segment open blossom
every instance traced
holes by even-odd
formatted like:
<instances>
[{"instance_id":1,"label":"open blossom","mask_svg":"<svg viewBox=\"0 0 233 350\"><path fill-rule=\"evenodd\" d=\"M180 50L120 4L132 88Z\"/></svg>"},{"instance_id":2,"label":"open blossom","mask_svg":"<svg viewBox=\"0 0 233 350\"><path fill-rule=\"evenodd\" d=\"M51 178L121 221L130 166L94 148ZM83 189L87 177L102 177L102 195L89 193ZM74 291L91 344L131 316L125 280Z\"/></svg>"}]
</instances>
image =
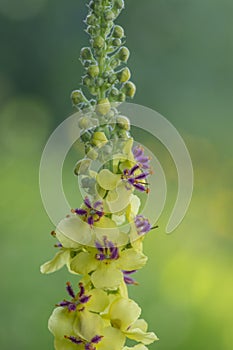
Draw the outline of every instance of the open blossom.
<instances>
[{"instance_id":1,"label":"open blossom","mask_svg":"<svg viewBox=\"0 0 233 350\"><path fill-rule=\"evenodd\" d=\"M78 215L91 226L96 222L98 222L104 214L103 209L103 202L101 201L97 201L92 204L91 203L90 199L87 197L85 197L84 202L84 207L82 208L72 210L72 212L77 214Z\"/></svg>"},{"instance_id":2,"label":"open blossom","mask_svg":"<svg viewBox=\"0 0 233 350\"><path fill-rule=\"evenodd\" d=\"M137 164L130 169L124 169L122 176L121 174L121 179L125 182L126 186L127 189L131 189L131 185L132 186L139 191L148 193L149 192L148 183L145 181L150 174L150 172L146 172L140 171L140 173L138 175L137 172L140 168L140 166L141 165Z\"/></svg>"},{"instance_id":3,"label":"open blossom","mask_svg":"<svg viewBox=\"0 0 233 350\"><path fill-rule=\"evenodd\" d=\"M141 252L137 251L132 248L126 249L124 247L118 247L106 239L101 243L96 241L96 249L86 249L86 251L81 252L74 257L70 265L71 271L85 275L91 273L90 277L93 284L96 288L115 289L122 283L124 276L122 270L137 270L143 267L147 261L147 257Z\"/></svg>"}]
</instances>

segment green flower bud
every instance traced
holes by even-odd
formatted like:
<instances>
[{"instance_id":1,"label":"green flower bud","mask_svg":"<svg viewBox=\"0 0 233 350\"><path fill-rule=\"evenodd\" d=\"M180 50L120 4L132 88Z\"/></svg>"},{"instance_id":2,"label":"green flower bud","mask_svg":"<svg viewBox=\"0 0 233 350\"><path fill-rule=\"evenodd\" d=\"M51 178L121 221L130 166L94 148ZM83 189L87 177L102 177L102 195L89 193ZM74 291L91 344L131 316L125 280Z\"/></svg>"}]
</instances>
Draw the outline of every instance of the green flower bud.
<instances>
[{"instance_id":1,"label":"green flower bud","mask_svg":"<svg viewBox=\"0 0 233 350\"><path fill-rule=\"evenodd\" d=\"M88 131L83 132L80 137L81 137L81 139L85 144L85 142L89 142L91 140L92 136L92 132L88 130Z\"/></svg>"},{"instance_id":2,"label":"green flower bud","mask_svg":"<svg viewBox=\"0 0 233 350\"><path fill-rule=\"evenodd\" d=\"M93 86L89 86L91 87L87 87L89 88L89 92L94 96L98 95L98 87Z\"/></svg>"},{"instance_id":3,"label":"green flower bud","mask_svg":"<svg viewBox=\"0 0 233 350\"><path fill-rule=\"evenodd\" d=\"M104 14L104 17L106 21L113 21L115 19L115 15L110 9L108 12L107 10Z\"/></svg>"},{"instance_id":4,"label":"green flower bud","mask_svg":"<svg viewBox=\"0 0 233 350\"><path fill-rule=\"evenodd\" d=\"M114 28L112 36L115 38L119 38L122 39L120 38L124 37L124 30L121 26L117 25L114 27Z\"/></svg>"},{"instance_id":5,"label":"green flower bud","mask_svg":"<svg viewBox=\"0 0 233 350\"><path fill-rule=\"evenodd\" d=\"M102 36L98 36L94 38L93 43L93 47L99 49L104 47L105 45L105 41L103 37Z\"/></svg>"},{"instance_id":6,"label":"green flower bud","mask_svg":"<svg viewBox=\"0 0 233 350\"><path fill-rule=\"evenodd\" d=\"M95 26L96 25L98 21L97 17L93 14L89 14L91 15L88 15L86 19L86 23L89 25Z\"/></svg>"},{"instance_id":7,"label":"green flower bud","mask_svg":"<svg viewBox=\"0 0 233 350\"><path fill-rule=\"evenodd\" d=\"M88 147L86 150L86 154L88 158L92 160L96 160L98 157L98 152L92 147Z\"/></svg>"},{"instance_id":8,"label":"green flower bud","mask_svg":"<svg viewBox=\"0 0 233 350\"><path fill-rule=\"evenodd\" d=\"M92 65L88 67L88 71L87 69L89 75L94 78L95 77L99 75L99 66L97 65Z\"/></svg>"},{"instance_id":9,"label":"green flower bud","mask_svg":"<svg viewBox=\"0 0 233 350\"><path fill-rule=\"evenodd\" d=\"M91 50L89 47L86 47L82 48L80 55L83 60L91 60L93 57Z\"/></svg>"},{"instance_id":10,"label":"green flower bud","mask_svg":"<svg viewBox=\"0 0 233 350\"><path fill-rule=\"evenodd\" d=\"M104 82L104 79L102 78L97 78L96 81L96 85L99 87L103 86Z\"/></svg>"},{"instance_id":11,"label":"green flower bud","mask_svg":"<svg viewBox=\"0 0 233 350\"><path fill-rule=\"evenodd\" d=\"M120 10L124 8L124 0L115 0L114 3L114 7Z\"/></svg>"},{"instance_id":12,"label":"green flower bud","mask_svg":"<svg viewBox=\"0 0 233 350\"><path fill-rule=\"evenodd\" d=\"M117 78L116 74L112 74L108 77L108 81L110 84L114 84Z\"/></svg>"},{"instance_id":13,"label":"green flower bud","mask_svg":"<svg viewBox=\"0 0 233 350\"><path fill-rule=\"evenodd\" d=\"M117 88L113 87L110 92L109 97L110 101L113 102L117 100L119 94L119 90Z\"/></svg>"},{"instance_id":14,"label":"green flower bud","mask_svg":"<svg viewBox=\"0 0 233 350\"><path fill-rule=\"evenodd\" d=\"M136 87L134 83L130 81L126 82L123 86L122 91L124 92L127 97L133 98L136 92Z\"/></svg>"},{"instance_id":15,"label":"green flower bud","mask_svg":"<svg viewBox=\"0 0 233 350\"><path fill-rule=\"evenodd\" d=\"M129 131L130 129L130 122L128 118L124 116L120 115L118 117L117 115L116 121L119 128L124 130Z\"/></svg>"},{"instance_id":16,"label":"green flower bud","mask_svg":"<svg viewBox=\"0 0 233 350\"><path fill-rule=\"evenodd\" d=\"M105 98L100 100L99 99L96 109L97 113L99 113L101 115L106 115L111 109L111 105L108 99L109 98Z\"/></svg>"},{"instance_id":17,"label":"green flower bud","mask_svg":"<svg viewBox=\"0 0 233 350\"><path fill-rule=\"evenodd\" d=\"M128 67L126 67L124 68L118 72L117 73L117 77L120 83L124 83L128 81L130 79L131 75L130 71Z\"/></svg>"},{"instance_id":18,"label":"green flower bud","mask_svg":"<svg viewBox=\"0 0 233 350\"><path fill-rule=\"evenodd\" d=\"M74 170L74 174L78 176L80 175L84 175L87 174L90 166L91 161L89 160L91 159L83 159L85 160L81 160L76 163Z\"/></svg>"},{"instance_id":19,"label":"green flower bud","mask_svg":"<svg viewBox=\"0 0 233 350\"><path fill-rule=\"evenodd\" d=\"M94 132L91 142L93 145L99 147L108 142L108 140L104 132L96 131L98 132Z\"/></svg>"},{"instance_id":20,"label":"green flower bud","mask_svg":"<svg viewBox=\"0 0 233 350\"><path fill-rule=\"evenodd\" d=\"M123 46L118 52L117 55L119 59L123 62L127 62L129 58L130 54L129 49L127 47Z\"/></svg>"},{"instance_id":21,"label":"green flower bud","mask_svg":"<svg viewBox=\"0 0 233 350\"><path fill-rule=\"evenodd\" d=\"M91 122L89 117L85 116L81 117L78 121L78 125L80 129L87 129L91 126Z\"/></svg>"},{"instance_id":22,"label":"green flower bud","mask_svg":"<svg viewBox=\"0 0 233 350\"><path fill-rule=\"evenodd\" d=\"M122 129L122 131L121 129L118 133L119 137L123 139L127 139L128 138L128 134L127 131Z\"/></svg>"},{"instance_id":23,"label":"green flower bud","mask_svg":"<svg viewBox=\"0 0 233 350\"><path fill-rule=\"evenodd\" d=\"M112 46L116 47L120 47L122 43L121 40L122 39L116 38L113 40L112 41Z\"/></svg>"},{"instance_id":24,"label":"green flower bud","mask_svg":"<svg viewBox=\"0 0 233 350\"><path fill-rule=\"evenodd\" d=\"M86 101L86 99L81 90L74 90L71 94L71 98L74 105L78 105L78 104Z\"/></svg>"},{"instance_id":25,"label":"green flower bud","mask_svg":"<svg viewBox=\"0 0 233 350\"><path fill-rule=\"evenodd\" d=\"M90 36L94 36L99 34L100 31L95 27L91 26L88 26L86 30L86 31Z\"/></svg>"},{"instance_id":26,"label":"green flower bud","mask_svg":"<svg viewBox=\"0 0 233 350\"><path fill-rule=\"evenodd\" d=\"M116 58L112 60L110 64L112 69L114 69L120 66L121 65L121 61L118 59Z\"/></svg>"},{"instance_id":27,"label":"green flower bud","mask_svg":"<svg viewBox=\"0 0 233 350\"><path fill-rule=\"evenodd\" d=\"M125 102L126 98L126 95L122 92L120 92L117 98L117 102Z\"/></svg>"},{"instance_id":28,"label":"green flower bud","mask_svg":"<svg viewBox=\"0 0 233 350\"><path fill-rule=\"evenodd\" d=\"M82 84L88 87L92 86L93 82L93 80L87 75L86 74L83 78L82 82L84 83Z\"/></svg>"}]
</instances>

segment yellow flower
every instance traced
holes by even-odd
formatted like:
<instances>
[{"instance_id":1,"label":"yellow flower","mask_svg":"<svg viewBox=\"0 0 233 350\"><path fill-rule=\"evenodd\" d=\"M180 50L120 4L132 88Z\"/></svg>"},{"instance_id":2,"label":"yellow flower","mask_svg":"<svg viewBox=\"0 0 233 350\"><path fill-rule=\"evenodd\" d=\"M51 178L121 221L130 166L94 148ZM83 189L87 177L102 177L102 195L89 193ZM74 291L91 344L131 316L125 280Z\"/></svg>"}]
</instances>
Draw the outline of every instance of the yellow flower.
<instances>
[{"instance_id":1,"label":"yellow flower","mask_svg":"<svg viewBox=\"0 0 233 350\"><path fill-rule=\"evenodd\" d=\"M90 278L93 284L96 288L111 289L117 289L123 281L124 276L122 270L137 270L141 268L145 265L147 258L144 254L133 249L125 249L124 246L120 247L116 244L114 244L105 237L103 245L96 241L96 248L90 248L76 255L72 260L70 264L70 269L76 273L83 274L83 275L90 274Z\"/></svg>"}]
</instances>

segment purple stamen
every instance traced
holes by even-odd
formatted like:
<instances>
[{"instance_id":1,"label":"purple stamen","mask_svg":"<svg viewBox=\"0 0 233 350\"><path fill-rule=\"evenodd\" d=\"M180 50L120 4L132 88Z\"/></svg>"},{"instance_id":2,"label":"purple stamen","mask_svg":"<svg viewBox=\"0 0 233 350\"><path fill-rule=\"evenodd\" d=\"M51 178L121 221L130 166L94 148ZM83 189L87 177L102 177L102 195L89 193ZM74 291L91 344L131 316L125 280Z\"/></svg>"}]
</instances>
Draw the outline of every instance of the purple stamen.
<instances>
[{"instance_id":1,"label":"purple stamen","mask_svg":"<svg viewBox=\"0 0 233 350\"><path fill-rule=\"evenodd\" d=\"M77 338L73 336L64 336L65 338L69 340L73 343L79 345L79 344L83 344L83 340L82 340L79 338Z\"/></svg>"},{"instance_id":2,"label":"purple stamen","mask_svg":"<svg viewBox=\"0 0 233 350\"><path fill-rule=\"evenodd\" d=\"M88 223L91 227L94 223L94 219L93 216L89 216L87 220Z\"/></svg>"},{"instance_id":3,"label":"purple stamen","mask_svg":"<svg viewBox=\"0 0 233 350\"><path fill-rule=\"evenodd\" d=\"M129 175L133 175L135 171L139 169L140 168L138 164L134 165L129 171Z\"/></svg>"},{"instance_id":4,"label":"purple stamen","mask_svg":"<svg viewBox=\"0 0 233 350\"><path fill-rule=\"evenodd\" d=\"M87 210L83 209L77 209L79 208L75 209L75 213L78 215L82 216L87 215Z\"/></svg>"},{"instance_id":5,"label":"purple stamen","mask_svg":"<svg viewBox=\"0 0 233 350\"><path fill-rule=\"evenodd\" d=\"M97 344L102 340L103 336L96 335L96 336L92 338L91 343L93 343Z\"/></svg>"},{"instance_id":6,"label":"purple stamen","mask_svg":"<svg viewBox=\"0 0 233 350\"><path fill-rule=\"evenodd\" d=\"M90 209L92 208L90 200L88 197L85 197L84 202L86 206Z\"/></svg>"},{"instance_id":7,"label":"purple stamen","mask_svg":"<svg viewBox=\"0 0 233 350\"><path fill-rule=\"evenodd\" d=\"M70 282L67 282L66 285L67 285L66 289L69 295L73 298L75 298L75 294L71 285Z\"/></svg>"},{"instance_id":8,"label":"purple stamen","mask_svg":"<svg viewBox=\"0 0 233 350\"><path fill-rule=\"evenodd\" d=\"M137 146L133 148L133 154L136 161L140 166L143 169L150 169L150 163L149 165L151 158L147 156L144 154L144 150L143 147L139 146Z\"/></svg>"},{"instance_id":9,"label":"purple stamen","mask_svg":"<svg viewBox=\"0 0 233 350\"><path fill-rule=\"evenodd\" d=\"M135 285L139 284L132 278L128 276L134 273L138 271L136 270L127 271L123 270L124 280L125 283L131 285Z\"/></svg>"},{"instance_id":10,"label":"purple stamen","mask_svg":"<svg viewBox=\"0 0 233 350\"><path fill-rule=\"evenodd\" d=\"M83 295L83 296L79 298L80 303L83 304L87 303L90 299L91 297L91 295L87 296L88 295Z\"/></svg>"},{"instance_id":11,"label":"purple stamen","mask_svg":"<svg viewBox=\"0 0 233 350\"><path fill-rule=\"evenodd\" d=\"M85 289L83 285L84 284L80 282L79 285L80 290L79 294L79 298L81 298L85 293Z\"/></svg>"},{"instance_id":12,"label":"purple stamen","mask_svg":"<svg viewBox=\"0 0 233 350\"><path fill-rule=\"evenodd\" d=\"M137 215L134 220L137 231L138 234L141 235L145 234L151 230L151 223L150 225L149 220L142 215Z\"/></svg>"},{"instance_id":13,"label":"purple stamen","mask_svg":"<svg viewBox=\"0 0 233 350\"><path fill-rule=\"evenodd\" d=\"M97 241L95 243L96 248L102 253L104 252L104 249L101 244Z\"/></svg>"},{"instance_id":14,"label":"purple stamen","mask_svg":"<svg viewBox=\"0 0 233 350\"><path fill-rule=\"evenodd\" d=\"M96 241L95 244L96 248L98 249L99 253L96 254L95 258L100 261L107 260L115 260L119 258L119 253L118 248L112 243L114 242L108 241L108 240L106 236L104 236L103 239L104 245L101 245L100 243Z\"/></svg>"},{"instance_id":15,"label":"purple stamen","mask_svg":"<svg viewBox=\"0 0 233 350\"><path fill-rule=\"evenodd\" d=\"M111 248L111 252L110 259L113 260L117 260L119 258L119 254L118 249L117 247L113 247L115 248Z\"/></svg>"}]
</instances>

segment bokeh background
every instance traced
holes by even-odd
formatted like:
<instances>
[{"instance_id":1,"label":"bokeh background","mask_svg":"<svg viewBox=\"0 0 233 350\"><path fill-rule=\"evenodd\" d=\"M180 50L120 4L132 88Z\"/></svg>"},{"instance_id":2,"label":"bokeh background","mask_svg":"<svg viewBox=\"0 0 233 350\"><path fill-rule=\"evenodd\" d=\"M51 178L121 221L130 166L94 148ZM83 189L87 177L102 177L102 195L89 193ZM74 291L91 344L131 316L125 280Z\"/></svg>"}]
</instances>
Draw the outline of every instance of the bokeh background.
<instances>
[{"instance_id":1,"label":"bokeh background","mask_svg":"<svg viewBox=\"0 0 233 350\"><path fill-rule=\"evenodd\" d=\"M149 264L137 276L139 287L130 288L130 295L138 301L143 309L143 315L161 340L149 348L161 350L198 350L202 349L229 350L233 348L233 319L232 196L233 191L232 174L233 51L233 2L229 0L126 0L127 9L119 19L127 34L127 42L132 54L129 62L138 91L134 102L153 108L170 120L184 138L192 158L195 175L195 185L192 202L188 213L179 228L171 235L165 235L165 226L174 203L177 187L177 178L174 163L161 144L147 135L141 135L141 141L156 153L165 171L168 183L168 196L166 208L159 220L159 229L148 236L145 245L145 251L149 258ZM69 93L79 85L82 68L78 59L80 47L87 44L83 20L87 12L85 1L71 0L0 0L0 105L1 243L0 263L1 277L0 347L4 350L53 349L53 340L47 329L47 320L55 303L64 298L65 282L70 279L65 269L51 276L40 275L38 266L54 254L53 241L49 234L53 227L42 205L39 191L38 176L40 157L47 139L56 126L72 113ZM64 187L71 198L77 185L72 173L74 161L80 157L80 149L68 156L64 169ZM74 206L81 202L77 195Z\"/></svg>"}]
</instances>

